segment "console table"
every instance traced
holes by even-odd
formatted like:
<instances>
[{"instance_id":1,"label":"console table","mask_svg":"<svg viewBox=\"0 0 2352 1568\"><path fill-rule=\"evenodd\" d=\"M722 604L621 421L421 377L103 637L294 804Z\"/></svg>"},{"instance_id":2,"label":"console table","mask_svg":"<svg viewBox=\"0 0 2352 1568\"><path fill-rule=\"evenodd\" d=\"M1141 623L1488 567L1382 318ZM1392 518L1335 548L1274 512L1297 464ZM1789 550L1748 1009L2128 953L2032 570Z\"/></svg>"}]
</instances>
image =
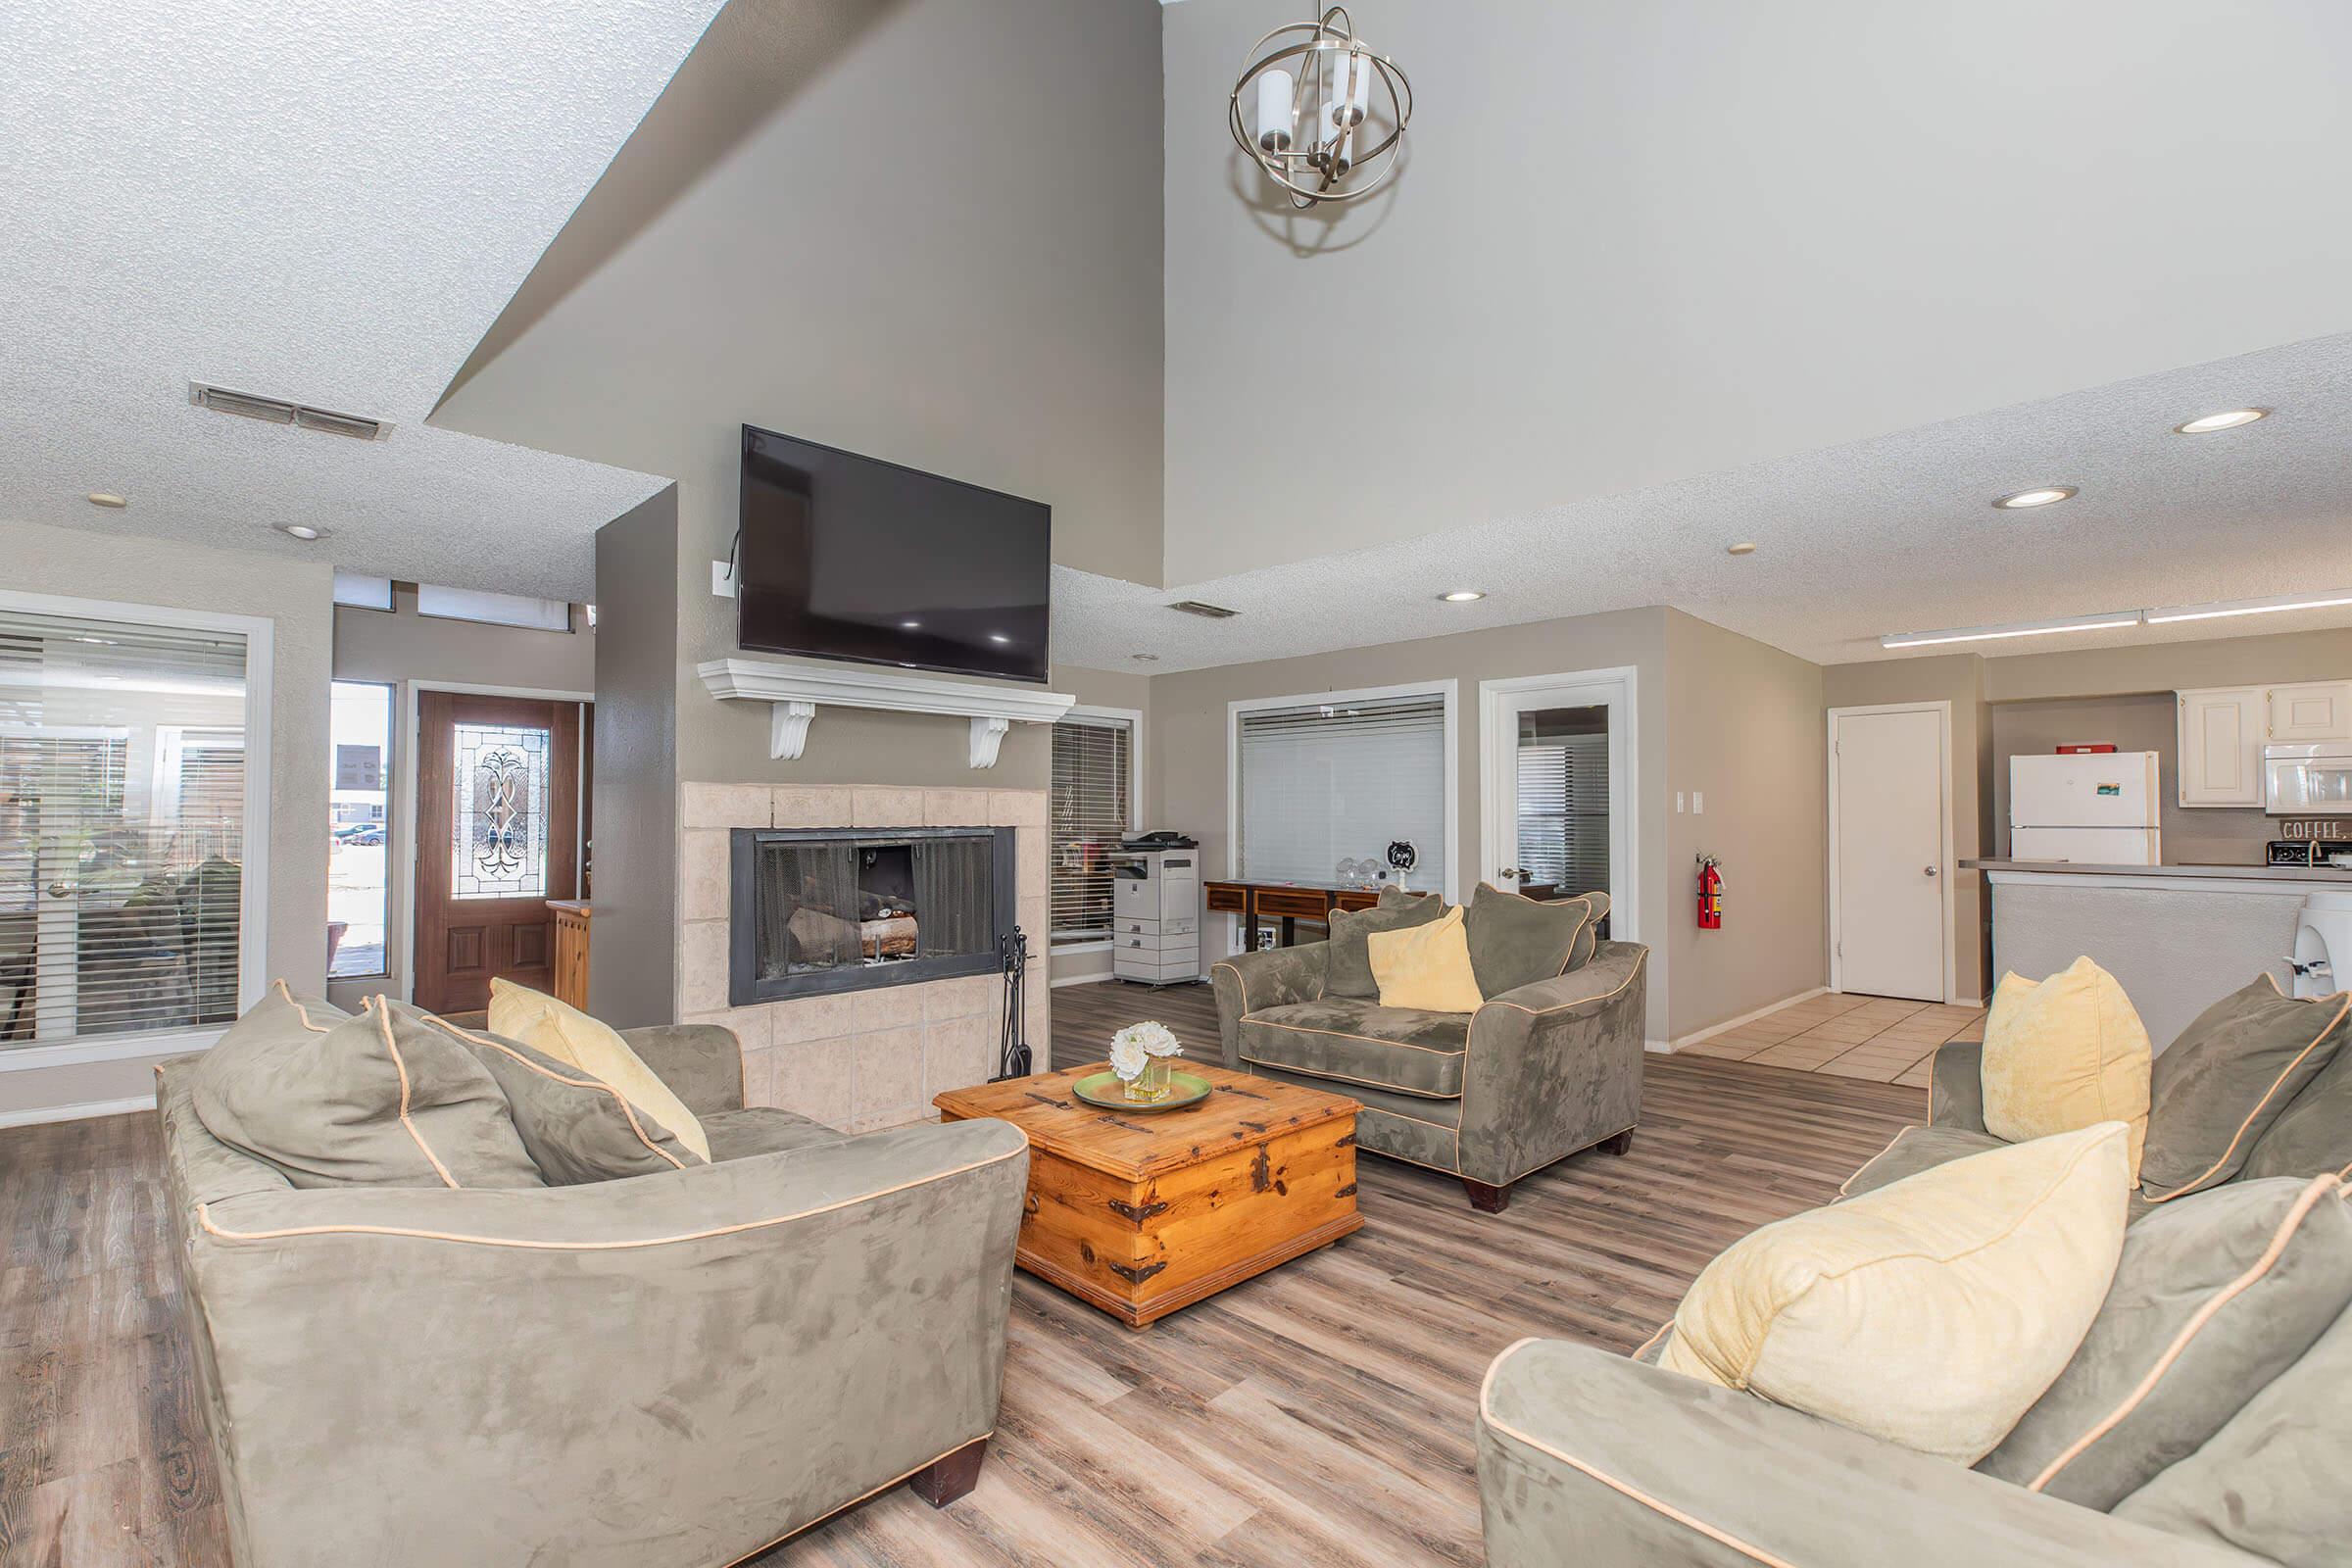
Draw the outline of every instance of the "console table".
<instances>
[{"instance_id":1,"label":"console table","mask_svg":"<svg viewBox=\"0 0 2352 1568\"><path fill-rule=\"evenodd\" d=\"M1243 917L1246 923L1260 920L1279 920L1280 944L1286 948L1297 944L1296 924L1300 919L1327 925L1332 909L1352 911L1370 907L1379 902L1380 886L1323 886L1285 882L1255 882L1229 880L1207 880L1202 883L1205 906L1209 912L1229 912ZM1546 902L1558 894L1556 884L1531 884L1520 890L1525 897ZM1434 890L1407 890L1417 898Z\"/></svg>"}]
</instances>

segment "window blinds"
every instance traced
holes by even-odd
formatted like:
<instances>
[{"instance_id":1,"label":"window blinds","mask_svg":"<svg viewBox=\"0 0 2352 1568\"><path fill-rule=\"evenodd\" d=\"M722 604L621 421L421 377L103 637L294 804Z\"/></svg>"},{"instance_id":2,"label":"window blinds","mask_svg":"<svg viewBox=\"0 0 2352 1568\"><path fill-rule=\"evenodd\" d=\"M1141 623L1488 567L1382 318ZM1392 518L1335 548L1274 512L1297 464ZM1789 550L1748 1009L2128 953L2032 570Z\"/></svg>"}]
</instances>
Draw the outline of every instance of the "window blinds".
<instances>
[{"instance_id":1,"label":"window blinds","mask_svg":"<svg viewBox=\"0 0 2352 1568\"><path fill-rule=\"evenodd\" d=\"M0 610L0 1045L183 1028L227 1022L237 1011L245 801L245 644L239 635Z\"/></svg>"},{"instance_id":2,"label":"window blinds","mask_svg":"<svg viewBox=\"0 0 2352 1568\"><path fill-rule=\"evenodd\" d=\"M1531 882L1554 884L1565 894L1609 890L1608 735L1592 734L1522 743L1518 753L1518 864Z\"/></svg>"},{"instance_id":3,"label":"window blinds","mask_svg":"<svg viewBox=\"0 0 2352 1568\"><path fill-rule=\"evenodd\" d=\"M1411 841L1419 852L1417 867L1405 880L1415 889L1444 889L1446 868L1445 700L1435 692L1407 697L1244 711L1239 715L1237 869L1245 880L1332 884L1341 859L1369 859L1387 867L1386 848L1395 840Z\"/></svg>"},{"instance_id":4,"label":"window blinds","mask_svg":"<svg viewBox=\"0 0 2352 1568\"><path fill-rule=\"evenodd\" d=\"M1053 728L1051 815L1052 843L1051 915L1053 943L1105 940L1111 935L1113 885L1106 857L1132 829L1132 725L1128 720L1081 717L1059 720Z\"/></svg>"}]
</instances>

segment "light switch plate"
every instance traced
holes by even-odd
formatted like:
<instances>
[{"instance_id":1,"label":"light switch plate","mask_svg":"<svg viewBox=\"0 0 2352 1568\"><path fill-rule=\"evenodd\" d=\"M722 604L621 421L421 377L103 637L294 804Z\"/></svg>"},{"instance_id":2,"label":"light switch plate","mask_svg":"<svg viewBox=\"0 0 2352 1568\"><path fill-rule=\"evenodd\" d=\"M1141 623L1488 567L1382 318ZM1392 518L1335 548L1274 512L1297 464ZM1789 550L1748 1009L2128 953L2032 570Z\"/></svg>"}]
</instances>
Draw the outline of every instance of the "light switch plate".
<instances>
[{"instance_id":1,"label":"light switch plate","mask_svg":"<svg viewBox=\"0 0 2352 1568\"><path fill-rule=\"evenodd\" d=\"M732 578L730 562L713 560L711 564L711 591L715 597L736 598L735 585Z\"/></svg>"}]
</instances>

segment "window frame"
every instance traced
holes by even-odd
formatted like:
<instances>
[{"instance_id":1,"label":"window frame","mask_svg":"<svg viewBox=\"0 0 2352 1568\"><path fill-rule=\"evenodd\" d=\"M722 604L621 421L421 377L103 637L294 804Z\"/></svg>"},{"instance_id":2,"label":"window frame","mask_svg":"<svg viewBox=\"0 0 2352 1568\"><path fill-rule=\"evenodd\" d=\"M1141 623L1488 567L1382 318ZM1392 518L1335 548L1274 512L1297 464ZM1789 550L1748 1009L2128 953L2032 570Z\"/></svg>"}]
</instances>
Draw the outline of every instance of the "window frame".
<instances>
[{"instance_id":1,"label":"window frame","mask_svg":"<svg viewBox=\"0 0 2352 1568\"><path fill-rule=\"evenodd\" d=\"M274 687L274 620L264 617L123 601L101 600L0 588L0 608L24 613L126 621L183 630L231 632L242 636L245 644L246 775L249 786L242 804L243 859L240 876L238 1004L240 1014L260 1002L270 982L270 789ZM186 1054L207 1050L220 1039L226 1026L68 1040L45 1044L0 1047L0 1073Z\"/></svg>"},{"instance_id":2,"label":"window frame","mask_svg":"<svg viewBox=\"0 0 2352 1568\"><path fill-rule=\"evenodd\" d=\"M1459 679L1411 681L1384 687L1310 692L1229 701L1225 733L1226 760L1226 879L1240 879L1241 808L1240 773L1242 717L1250 711L1406 698L1439 698L1443 706L1444 797L1443 809L1446 860L1443 894L1448 904L1458 903L1461 862L1460 825Z\"/></svg>"},{"instance_id":3,"label":"window frame","mask_svg":"<svg viewBox=\"0 0 2352 1568\"><path fill-rule=\"evenodd\" d=\"M1142 832L1145 731L1145 713L1140 710L1084 704L1071 706L1055 722L1055 727L1064 722L1109 727L1124 722L1129 732L1128 835ZM1043 935L1046 957L1112 951L1114 944L1109 933L1098 940L1085 940L1057 945L1053 941L1052 901L1052 877L1050 864L1047 929ZM1049 821L1049 856L1051 852L1051 825ZM1049 787L1051 783L1051 761L1049 758Z\"/></svg>"}]
</instances>

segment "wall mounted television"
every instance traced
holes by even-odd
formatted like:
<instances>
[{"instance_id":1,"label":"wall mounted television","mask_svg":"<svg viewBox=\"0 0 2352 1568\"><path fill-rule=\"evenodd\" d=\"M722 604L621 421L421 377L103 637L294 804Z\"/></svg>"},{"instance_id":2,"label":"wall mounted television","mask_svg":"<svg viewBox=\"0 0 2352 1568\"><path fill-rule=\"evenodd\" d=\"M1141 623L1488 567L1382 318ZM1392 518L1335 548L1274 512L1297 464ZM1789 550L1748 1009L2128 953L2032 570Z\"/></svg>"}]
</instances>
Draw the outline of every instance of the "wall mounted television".
<instances>
[{"instance_id":1,"label":"wall mounted television","mask_svg":"<svg viewBox=\"0 0 2352 1568\"><path fill-rule=\"evenodd\" d=\"M743 649L1044 683L1048 680L1051 510L1047 505L747 425L742 430L737 567L738 642Z\"/></svg>"}]
</instances>

